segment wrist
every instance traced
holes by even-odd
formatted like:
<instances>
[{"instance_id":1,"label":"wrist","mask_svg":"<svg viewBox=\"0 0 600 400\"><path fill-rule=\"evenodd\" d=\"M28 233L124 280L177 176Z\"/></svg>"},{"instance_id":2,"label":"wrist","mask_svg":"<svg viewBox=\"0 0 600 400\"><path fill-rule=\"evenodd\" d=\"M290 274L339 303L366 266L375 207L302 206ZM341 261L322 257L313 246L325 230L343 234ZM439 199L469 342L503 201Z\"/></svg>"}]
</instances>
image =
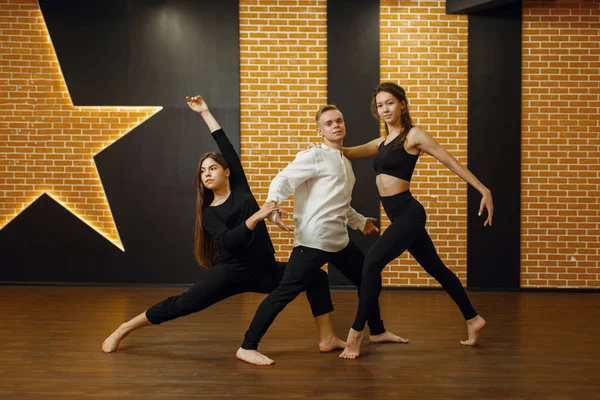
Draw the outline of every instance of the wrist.
<instances>
[{"instance_id":1,"label":"wrist","mask_svg":"<svg viewBox=\"0 0 600 400\"><path fill-rule=\"evenodd\" d=\"M249 228L247 229L253 230L257 224L258 223L258 219L255 213L254 215L250 216L246 221L246 226Z\"/></svg>"}]
</instances>

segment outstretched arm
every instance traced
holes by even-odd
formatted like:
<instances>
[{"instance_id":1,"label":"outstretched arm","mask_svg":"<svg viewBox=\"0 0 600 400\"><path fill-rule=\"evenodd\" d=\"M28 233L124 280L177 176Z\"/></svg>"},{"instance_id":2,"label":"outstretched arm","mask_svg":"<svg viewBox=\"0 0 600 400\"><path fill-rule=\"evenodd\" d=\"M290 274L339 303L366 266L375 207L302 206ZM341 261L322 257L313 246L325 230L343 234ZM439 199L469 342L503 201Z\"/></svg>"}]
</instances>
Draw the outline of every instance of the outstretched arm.
<instances>
[{"instance_id":1,"label":"outstretched arm","mask_svg":"<svg viewBox=\"0 0 600 400\"><path fill-rule=\"evenodd\" d=\"M222 248L228 251L234 251L240 248L247 248L249 244L257 224L267 218L270 214L279 210L277 206L274 202L267 202L256 212L252 215L243 223L232 229L230 229L213 213L208 210L210 209L205 210L203 221L203 227L215 240Z\"/></svg>"},{"instance_id":2,"label":"outstretched arm","mask_svg":"<svg viewBox=\"0 0 600 400\"><path fill-rule=\"evenodd\" d=\"M250 188L238 154L219 124L211 113L204 99L200 96L195 96L191 98L186 96L187 103L190 109L199 113L204 120L212 134L213 138L217 144L221 153L226 160L228 164L231 174L236 185L245 189L250 193Z\"/></svg>"},{"instance_id":3,"label":"outstretched arm","mask_svg":"<svg viewBox=\"0 0 600 400\"><path fill-rule=\"evenodd\" d=\"M350 147L343 147L343 154L348 158L361 158L370 157L376 155L378 151L380 145L385 139L385 137L380 137L362 145Z\"/></svg>"},{"instance_id":4,"label":"outstretched arm","mask_svg":"<svg viewBox=\"0 0 600 400\"><path fill-rule=\"evenodd\" d=\"M487 209L488 213L487 219L484 222L484 226L491 225L494 209L491 191L485 186L465 167L461 164L426 132L420 128L413 128L411 132L410 142L414 143L416 148L429 154L437 159L441 162L449 169L481 193L482 199L480 204L479 215L483 213L484 209Z\"/></svg>"}]
</instances>

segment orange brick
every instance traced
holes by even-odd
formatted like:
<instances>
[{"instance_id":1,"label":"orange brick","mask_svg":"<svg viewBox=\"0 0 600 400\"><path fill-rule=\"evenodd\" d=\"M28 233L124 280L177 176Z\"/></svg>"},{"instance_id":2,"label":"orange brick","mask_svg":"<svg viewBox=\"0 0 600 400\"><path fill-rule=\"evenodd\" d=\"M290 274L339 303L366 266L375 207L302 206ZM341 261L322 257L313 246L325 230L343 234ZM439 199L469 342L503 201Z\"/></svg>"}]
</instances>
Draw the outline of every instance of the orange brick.
<instances>
[{"instance_id":1,"label":"orange brick","mask_svg":"<svg viewBox=\"0 0 600 400\"><path fill-rule=\"evenodd\" d=\"M600 18L600 9L582 11L577 3L561 2L538 2L528 0L523 2L523 49L540 49L524 51L522 83L523 93L552 93L546 97L522 96L522 160L524 171L539 170L540 179L531 179L531 175L524 173L522 177L522 210L537 210L546 213L537 218L522 212L522 245L523 249L538 248L537 254L522 253L522 276L526 276L537 268L548 268L548 272L557 273L556 277L539 274L538 279L523 279L522 286L547 287L588 287L590 281L596 283L600 278L594 274L586 274L582 264L595 262L585 260L581 254L587 254L592 257L600 257L600 247L597 233L587 233L592 240L582 241L579 236L598 226L598 208L590 209L588 205L597 204L596 196L588 194L597 188L597 172L589 175L589 167L600 171L598 157L599 143L589 143L588 134L596 138L600 125L597 103L600 98L591 78L597 75L597 70L590 68L586 62L599 62L599 55L584 60L598 45L590 41L590 36L598 34L598 26L591 30L589 24L577 22L592 13L591 20ZM585 252L574 255L583 245ZM539 58L532 58L527 55L538 54ZM534 225L525 222L538 220ZM547 182L543 177L553 177ZM530 265L527 260L536 260ZM538 227L548 227L547 231Z\"/></svg>"}]
</instances>

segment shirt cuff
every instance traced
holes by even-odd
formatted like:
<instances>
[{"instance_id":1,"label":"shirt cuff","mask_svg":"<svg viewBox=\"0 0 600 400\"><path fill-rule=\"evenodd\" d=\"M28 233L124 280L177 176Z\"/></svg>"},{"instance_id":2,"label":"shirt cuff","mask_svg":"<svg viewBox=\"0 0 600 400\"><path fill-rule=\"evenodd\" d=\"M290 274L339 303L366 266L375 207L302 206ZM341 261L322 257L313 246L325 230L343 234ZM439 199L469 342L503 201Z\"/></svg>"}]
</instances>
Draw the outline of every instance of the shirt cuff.
<instances>
[{"instance_id":1,"label":"shirt cuff","mask_svg":"<svg viewBox=\"0 0 600 400\"><path fill-rule=\"evenodd\" d=\"M362 219L363 220L359 223L358 230L362 232L364 229L368 220L368 218L363 216Z\"/></svg>"},{"instance_id":2,"label":"shirt cuff","mask_svg":"<svg viewBox=\"0 0 600 400\"><path fill-rule=\"evenodd\" d=\"M268 216L268 220L274 223L275 223L276 218L277 216L277 212L275 211ZM268 195L268 196L265 202L274 201L277 203L277 201L276 197L272 195Z\"/></svg>"},{"instance_id":3,"label":"shirt cuff","mask_svg":"<svg viewBox=\"0 0 600 400\"><path fill-rule=\"evenodd\" d=\"M268 217L268 220L274 223L275 223L277 215L277 211L273 211Z\"/></svg>"}]
</instances>

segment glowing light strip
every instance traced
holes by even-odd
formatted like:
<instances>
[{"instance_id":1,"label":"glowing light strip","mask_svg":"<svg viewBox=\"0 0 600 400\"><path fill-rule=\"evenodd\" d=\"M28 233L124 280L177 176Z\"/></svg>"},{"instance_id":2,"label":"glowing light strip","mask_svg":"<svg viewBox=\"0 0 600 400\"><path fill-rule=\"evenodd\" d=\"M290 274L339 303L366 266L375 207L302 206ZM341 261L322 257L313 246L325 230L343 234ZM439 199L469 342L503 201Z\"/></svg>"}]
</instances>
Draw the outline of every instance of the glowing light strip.
<instances>
[{"instance_id":1,"label":"glowing light strip","mask_svg":"<svg viewBox=\"0 0 600 400\"><path fill-rule=\"evenodd\" d=\"M27 205L22 208L11 217L7 218L6 223L0 229L1 230L25 210L28 208L44 194L48 195L68 211L94 230L121 250L125 251L124 247L121 240L116 222L102 182L101 176L98 170L94 157L150 118L163 109L163 106L77 106L73 104L72 98L66 81L53 43L39 3L36 1L38 8L37 12L45 27L45 34L54 56L54 60L48 61L51 66L55 60L58 67L58 71L70 102L70 106L82 110L89 109L95 111L122 111L153 112L138 123L134 124L117 138L113 140L96 153L90 155L97 177L87 178L93 181L96 179L102 188L102 194L108 208L117 236L116 238L111 238L100 229L62 201L60 196L48 190L43 190L28 203L21 202Z\"/></svg>"}]
</instances>

